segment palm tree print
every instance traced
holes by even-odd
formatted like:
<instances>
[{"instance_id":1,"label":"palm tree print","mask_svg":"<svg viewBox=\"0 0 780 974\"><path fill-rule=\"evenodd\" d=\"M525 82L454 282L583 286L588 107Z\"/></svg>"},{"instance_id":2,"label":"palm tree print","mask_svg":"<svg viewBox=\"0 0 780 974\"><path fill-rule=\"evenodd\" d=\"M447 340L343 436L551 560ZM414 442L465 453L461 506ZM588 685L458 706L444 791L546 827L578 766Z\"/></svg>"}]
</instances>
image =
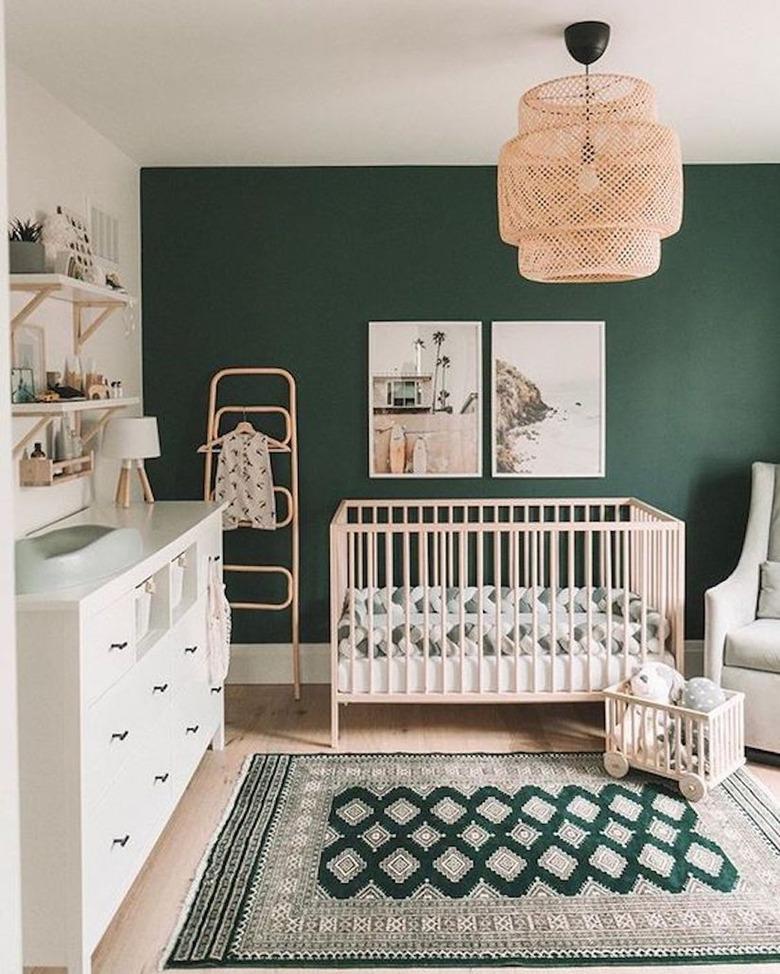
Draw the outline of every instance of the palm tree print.
<instances>
[{"instance_id":1,"label":"palm tree print","mask_svg":"<svg viewBox=\"0 0 780 974\"><path fill-rule=\"evenodd\" d=\"M441 347L446 338L446 334L442 331L437 331L433 333L432 339L436 349L436 356L434 372L432 396L432 406L431 411L436 412L438 380L439 372L442 362L441 351Z\"/></svg>"}]
</instances>

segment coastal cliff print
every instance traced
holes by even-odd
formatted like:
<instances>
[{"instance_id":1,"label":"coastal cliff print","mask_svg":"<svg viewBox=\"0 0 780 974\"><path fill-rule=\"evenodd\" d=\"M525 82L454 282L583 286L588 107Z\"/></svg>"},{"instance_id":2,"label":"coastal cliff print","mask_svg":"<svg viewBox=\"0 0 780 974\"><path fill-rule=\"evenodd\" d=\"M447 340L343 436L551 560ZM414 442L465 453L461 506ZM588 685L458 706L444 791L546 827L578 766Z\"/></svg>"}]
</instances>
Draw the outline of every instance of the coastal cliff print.
<instances>
[{"instance_id":1,"label":"coastal cliff print","mask_svg":"<svg viewBox=\"0 0 780 974\"><path fill-rule=\"evenodd\" d=\"M369 473L371 477L464 477L481 475L481 326L479 322L434 321L430 322L399 321L395 322L370 322L369 327Z\"/></svg>"},{"instance_id":2,"label":"coastal cliff print","mask_svg":"<svg viewBox=\"0 0 780 974\"><path fill-rule=\"evenodd\" d=\"M499 477L605 477L605 394L604 323L588 321L530 321L526 322L492 322L492 473Z\"/></svg>"}]
</instances>

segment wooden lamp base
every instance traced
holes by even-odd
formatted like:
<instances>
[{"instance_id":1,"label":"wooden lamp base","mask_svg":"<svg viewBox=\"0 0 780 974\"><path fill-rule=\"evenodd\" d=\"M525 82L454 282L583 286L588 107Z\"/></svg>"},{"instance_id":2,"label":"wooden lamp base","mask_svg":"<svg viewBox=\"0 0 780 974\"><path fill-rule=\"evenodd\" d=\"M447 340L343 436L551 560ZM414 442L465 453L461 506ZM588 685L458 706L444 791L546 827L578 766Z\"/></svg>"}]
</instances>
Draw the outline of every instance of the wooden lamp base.
<instances>
[{"instance_id":1,"label":"wooden lamp base","mask_svg":"<svg viewBox=\"0 0 780 974\"><path fill-rule=\"evenodd\" d=\"M124 460L121 467L115 495L115 503L125 508L129 508L131 492L131 472L133 465L135 465L142 489L145 503L154 503L155 500L145 468L143 460Z\"/></svg>"}]
</instances>

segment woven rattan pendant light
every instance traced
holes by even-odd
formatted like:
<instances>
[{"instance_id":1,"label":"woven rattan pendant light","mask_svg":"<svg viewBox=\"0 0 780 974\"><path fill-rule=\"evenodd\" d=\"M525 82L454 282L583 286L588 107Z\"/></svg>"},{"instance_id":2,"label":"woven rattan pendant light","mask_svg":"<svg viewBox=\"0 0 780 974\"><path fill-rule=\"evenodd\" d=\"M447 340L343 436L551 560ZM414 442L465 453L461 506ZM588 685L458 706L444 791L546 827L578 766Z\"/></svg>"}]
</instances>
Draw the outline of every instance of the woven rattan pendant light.
<instances>
[{"instance_id":1,"label":"woven rattan pendant light","mask_svg":"<svg viewBox=\"0 0 780 974\"><path fill-rule=\"evenodd\" d=\"M588 66L604 53L609 37L609 25L591 21L571 25L566 31L566 44L572 56L586 67L583 75L554 79L524 93L519 105L519 134L503 145L498 166L498 206L501 239L519 249L519 269L521 276L538 282L581 283L631 280L652 275L660 265L660 240L679 230L682 214L682 169L679 142L674 130L658 124L654 91L647 82L626 75L590 74Z\"/></svg>"}]
</instances>

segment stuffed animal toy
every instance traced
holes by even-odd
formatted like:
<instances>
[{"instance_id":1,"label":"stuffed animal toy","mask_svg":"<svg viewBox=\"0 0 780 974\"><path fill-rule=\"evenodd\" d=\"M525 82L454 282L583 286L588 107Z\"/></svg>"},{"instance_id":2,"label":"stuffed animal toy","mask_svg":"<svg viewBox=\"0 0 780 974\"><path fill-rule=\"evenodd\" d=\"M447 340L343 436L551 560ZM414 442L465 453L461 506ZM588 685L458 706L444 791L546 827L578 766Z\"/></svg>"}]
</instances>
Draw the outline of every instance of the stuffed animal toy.
<instances>
[{"instance_id":1,"label":"stuffed animal toy","mask_svg":"<svg viewBox=\"0 0 780 974\"><path fill-rule=\"evenodd\" d=\"M622 718L615 727L613 735L615 747L621 751L625 749L638 757L650 758L655 755L659 742L663 742L671 727L670 715L664 711L648 707L629 705ZM650 662L635 666L633 673L621 688L622 692L628 693L640 700L649 703L678 704L683 696L685 683L683 675L666 663Z\"/></svg>"},{"instance_id":2,"label":"stuffed animal toy","mask_svg":"<svg viewBox=\"0 0 780 974\"><path fill-rule=\"evenodd\" d=\"M685 685L681 703L685 708L701 712L708 713L724 702L726 698L723 689L711 680L704 677L695 677L687 681Z\"/></svg>"}]
</instances>

